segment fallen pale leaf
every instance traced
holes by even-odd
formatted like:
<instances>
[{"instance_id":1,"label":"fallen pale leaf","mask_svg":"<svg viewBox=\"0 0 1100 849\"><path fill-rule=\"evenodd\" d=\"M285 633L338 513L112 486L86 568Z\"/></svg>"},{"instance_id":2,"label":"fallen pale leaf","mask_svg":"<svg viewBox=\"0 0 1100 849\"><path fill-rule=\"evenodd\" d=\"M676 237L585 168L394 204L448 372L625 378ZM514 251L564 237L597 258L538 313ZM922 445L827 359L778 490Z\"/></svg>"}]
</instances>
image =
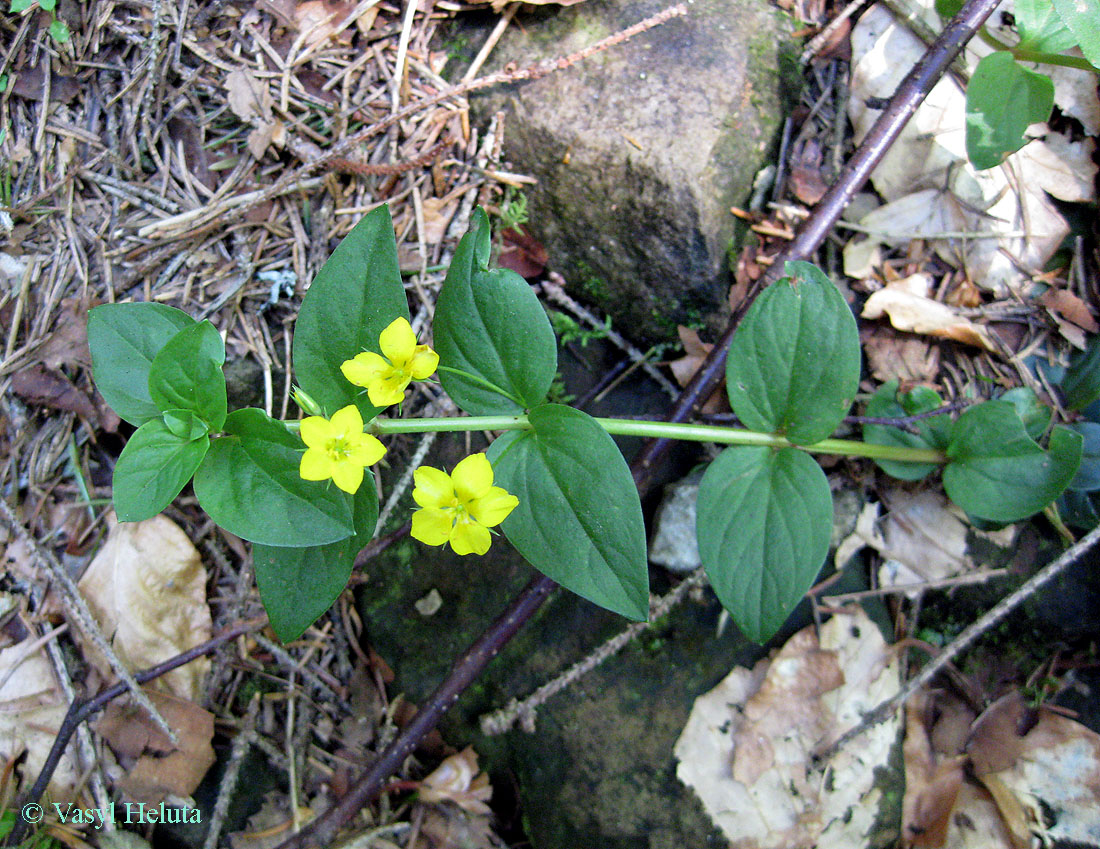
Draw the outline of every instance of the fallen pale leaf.
<instances>
[{"instance_id":1,"label":"fallen pale leaf","mask_svg":"<svg viewBox=\"0 0 1100 849\"><path fill-rule=\"evenodd\" d=\"M37 636L29 632L24 640L8 648L0 649L0 765L7 763L25 751L27 756L21 772L29 783L37 777L52 746L68 708L68 702L56 680L45 646L41 645L28 653ZM48 791L53 801L63 803L74 799L78 770L67 750L51 778Z\"/></svg>"},{"instance_id":2,"label":"fallen pale leaf","mask_svg":"<svg viewBox=\"0 0 1100 849\"><path fill-rule=\"evenodd\" d=\"M96 619L120 659L132 670L145 668L164 661L211 638L211 616L206 601L206 573L198 553L182 530L166 517L158 516L142 522L112 524L107 540L85 572L78 585ZM158 678L155 687L183 699L199 701L202 680L209 667L209 659L199 658ZM104 657L89 643L85 643L85 655L109 681L115 677Z\"/></svg>"},{"instance_id":3,"label":"fallen pale leaf","mask_svg":"<svg viewBox=\"0 0 1100 849\"><path fill-rule=\"evenodd\" d=\"M931 278L924 274L916 274L888 284L885 288L873 293L864 304L862 318L876 319L888 314L891 324L898 330L950 339L996 352L997 348L987 329L958 314L948 305L931 299L928 295L931 290Z\"/></svg>"},{"instance_id":4,"label":"fallen pale leaf","mask_svg":"<svg viewBox=\"0 0 1100 849\"><path fill-rule=\"evenodd\" d=\"M449 801L474 814L487 815L492 811L486 803L493 795L487 774L478 772L478 756L471 746L448 757L430 774L422 781L419 796L420 800L427 803Z\"/></svg>"},{"instance_id":5,"label":"fallen pale leaf","mask_svg":"<svg viewBox=\"0 0 1100 849\"><path fill-rule=\"evenodd\" d=\"M1051 131L1046 134L1054 159L1043 140L1032 141L997 167L976 173L968 163L965 150L965 93L953 79L946 77L935 86L872 174L872 183L888 203L859 224L875 232L873 240L897 246L915 238L925 238L947 262L964 267L976 284L1001 294L1040 271L1068 232L1068 225L1045 194L1094 197L1095 165L1091 160L1092 140L1086 138L1068 160L1061 155L1071 144ZM893 94L907 69L921 58L926 46L883 7L872 7L852 30L852 95L848 102L857 142L862 139L880 113L870 105ZM913 9L934 28L941 26L929 0ZM974 39L966 56L971 65L992 49Z\"/></svg>"},{"instance_id":6,"label":"fallen pale leaf","mask_svg":"<svg viewBox=\"0 0 1100 849\"><path fill-rule=\"evenodd\" d=\"M866 843L881 793L874 785L876 768L885 765L900 728L896 716L878 725L842 749L825 766L815 763L812 756L859 722L862 713L899 692L898 661L873 623L858 608L835 615L820 629L820 640L811 627L797 633L772 658L763 660L751 670L735 669L715 689L697 698L675 748L678 778L696 792L712 819L735 849L849 849Z\"/></svg>"}]
</instances>

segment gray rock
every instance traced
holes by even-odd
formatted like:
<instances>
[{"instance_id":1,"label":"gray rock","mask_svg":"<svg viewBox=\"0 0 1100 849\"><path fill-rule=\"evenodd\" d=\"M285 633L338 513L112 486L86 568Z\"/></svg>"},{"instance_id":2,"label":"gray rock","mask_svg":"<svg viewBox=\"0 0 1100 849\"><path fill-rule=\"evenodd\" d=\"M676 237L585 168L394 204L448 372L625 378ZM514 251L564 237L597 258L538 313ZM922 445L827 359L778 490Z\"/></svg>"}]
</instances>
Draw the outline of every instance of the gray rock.
<instances>
[{"instance_id":1,"label":"gray rock","mask_svg":"<svg viewBox=\"0 0 1100 849\"><path fill-rule=\"evenodd\" d=\"M636 337L663 338L675 336L675 324L725 323L728 251L736 227L729 206L746 202L755 172L766 162L782 118L783 78L798 80L798 72L780 73L793 65L789 20L761 0L693 0L686 14L562 71L471 99L480 120L503 109L505 156L514 169L534 176L540 182L528 192L531 231L548 247L552 266L562 271L578 293L596 302ZM576 51L663 9L666 0L590 0L579 5L517 19L492 55L497 68L514 61L519 67Z\"/></svg>"},{"instance_id":2,"label":"gray rock","mask_svg":"<svg viewBox=\"0 0 1100 849\"><path fill-rule=\"evenodd\" d=\"M700 475L694 475L665 487L664 497L657 509L654 520L655 529L649 551L650 562L663 567L673 573L682 574L690 573L701 565L697 542L695 525Z\"/></svg>"}]
</instances>

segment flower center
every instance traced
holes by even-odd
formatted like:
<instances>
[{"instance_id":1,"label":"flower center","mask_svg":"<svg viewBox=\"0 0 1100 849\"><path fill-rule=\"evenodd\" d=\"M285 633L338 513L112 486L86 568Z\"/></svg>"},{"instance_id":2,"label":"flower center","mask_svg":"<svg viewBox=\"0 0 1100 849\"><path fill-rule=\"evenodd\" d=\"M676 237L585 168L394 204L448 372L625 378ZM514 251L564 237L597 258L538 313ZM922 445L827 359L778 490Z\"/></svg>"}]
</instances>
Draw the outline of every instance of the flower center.
<instances>
[{"instance_id":1,"label":"flower center","mask_svg":"<svg viewBox=\"0 0 1100 849\"><path fill-rule=\"evenodd\" d=\"M328 440L327 451L330 457L334 461L339 461L346 458L350 455L350 445L345 437L339 437Z\"/></svg>"}]
</instances>

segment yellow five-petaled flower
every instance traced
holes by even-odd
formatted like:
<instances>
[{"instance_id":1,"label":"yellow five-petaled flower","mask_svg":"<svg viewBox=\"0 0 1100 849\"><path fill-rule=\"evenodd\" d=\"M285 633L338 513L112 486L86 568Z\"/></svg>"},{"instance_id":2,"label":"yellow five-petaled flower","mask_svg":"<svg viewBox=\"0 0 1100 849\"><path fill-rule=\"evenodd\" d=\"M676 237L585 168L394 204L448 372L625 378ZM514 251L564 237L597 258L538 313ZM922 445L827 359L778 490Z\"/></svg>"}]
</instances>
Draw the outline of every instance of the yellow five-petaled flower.
<instances>
[{"instance_id":1,"label":"yellow five-petaled flower","mask_svg":"<svg viewBox=\"0 0 1100 849\"><path fill-rule=\"evenodd\" d=\"M429 545L442 545L449 542L456 554L463 555L472 553L483 554L490 548L491 536L488 528L500 524L519 503L518 498L501 487L492 485L495 477L485 453L467 456L456 465L451 475L433 467L423 466L415 470L413 499L422 509L416 511L412 518L411 536Z\"/></svg>"},{"instance_id":2,"label":"yellow five-petaled flower","mask_svg":"<svg viewBox=\"0 0 1100 849\"><path fill-rule=\"evenodd\" d=\"M359 489L364 477L364 468L378 462L387 450L377 438L363 432L363 421L359 410L352 404L339 410L329 420L319 415L303 419L300 424L300 435L307 447L300 464L300 475L304 480L317 481L331 479L341 490L353 494Z\"/></svg>"},{"instance_id":3,"label":"yellow five-petaled flower","mask_svg":"<svg viewBox=\"0 0 1100 849\"><path fill-rule=\"evenodd\" d=\"M411 380L423 380L435 373L440 357L427 345L419 344L409 322L404 318L397 318L380 333L379 344L382 355L372 352L363 352L344 362L341 367L342 374L353 384L367 388L369 400L374 405L382 407L399 403L403 400L405 390Z\"/></svg>"}]
</instances>

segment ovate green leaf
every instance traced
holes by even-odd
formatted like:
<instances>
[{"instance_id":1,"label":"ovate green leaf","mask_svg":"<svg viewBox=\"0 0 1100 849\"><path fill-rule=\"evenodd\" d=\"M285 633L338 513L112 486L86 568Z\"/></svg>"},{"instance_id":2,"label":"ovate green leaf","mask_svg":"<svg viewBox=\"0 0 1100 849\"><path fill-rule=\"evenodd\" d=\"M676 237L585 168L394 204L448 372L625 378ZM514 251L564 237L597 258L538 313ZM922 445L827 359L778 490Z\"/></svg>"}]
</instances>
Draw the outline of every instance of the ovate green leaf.
<instances>
[{"instance_id":1,"label":"ovate green leaf","mask_svg":"<svg viewBox=\"0 0 1100 849\"><path fill-rule=\"evenodd\" d=\"M172 337L154 357L149 374L149 390L151 398L161 411L181 409L191 411L213 431L221 430L227 414L227 392L222 366L225 359L225 349L219 333L208 320L185 328Z\"/></svg>"},{"instance_id":2,"label":"ovate green leaf","mask_svg":"<svg viewBox=\"0 0 1100 849\"><path fill-rule=\"evenodd\" d=\"M168 430L176 436L187 441L198 439L208 433L210 428L190 410L171 409L164 412L163 421Z\"/></svg>"},{"instance_id":3,"label":"ovate green leaf","mask_svg":"<svg viewBox=\"0 0 1100 849\"><path fill-rule=\"evenodd\" d=\"M226 418L224 429L231 435L214 440L205 459L195 475L194 488L200 504L217 524L247 540L274 546L301 547L327 544L348 538L355 532L350 508L343 492L329 482L303 481L298 472L304 444L282 424L256 408L237 410Z\"/></svg>"},{"instance_id":4,"label":"ovate green leaf","mask_svg":"<svg viewBox=\"0 0 1100 849\"><path fill-rule=\"evenodd\" d=\"M727 359L727 388L733 410L748 429L784 434L792 443L810 444L829 437L847 413L857 390L860 368L860 348L854 316L835 286L820 270L806 262L788 262L785 269L787 275L763 292L750 307L733 339Z\"/></svg>"},{"instance_id":5,"label":"ovate green leaf","mask_svg":"<svg viewBox=\"0 0 1100 849\"><path fill-rule=\"evenodd\" d=\"M1006 51L999 51L981 58L968 84L966 94L966 146L968 157L975 169L981 170L1000 165L1006 156L1020 149L1026 142L1024 132L1029 125L1045 121L1050 117L1055 92L1050 78L1024 68Z\"/></svg>"},{"instance_id":6,"label":"ovate green leaf","mask_svg":"<svg viewBox=\"0 0 1100 849\"><path fill-rule=\"evenodd\" d=\"M1056 11L1073 35L1083 54L1093 66L1100 68L1100 0L1054 0L1053 4Z\"/></svg>"},{"instance_id":7,"label":"ovate green leaf","mask_svg":"<svg viewBox=\"0 0 1100 849\"><path fill-rule=\"evenodd\" d=\"M365 482L354 498L353 507L356 535L327 545L291 548L253 544L254 569L261 599L276 635L283 643L295 640L330 607L346 586L357 554L373 536L378 516L378 502L371 472L367 470Z\"/></svg>"},{"instance_id":8,"label":"ovate green leaf","mask_svg":"<svg viewBox=\"0 0 1100 849\"><path fill-rule=\"evenodd\" d=\"M477 208L469 231L460 242L437 301L433 328L435 348L440 357L440 382L459 407L472 415L514 414L544 402L557 368L556 343L549 319L527 281L509 269L488 270L490 230L485 211ZM449 371L448 367L474 376L474 381Z\"/></svg>"},{"instance_id":9,"label":"ovate green leaf","mask_svg":"<svg viewBox=\"0 0 1100 849\"><path fill-rule=\"evenodd\" d=\"M646 537L639 499L629 468L610 436L588 415L563 405L545 404L530 410L531 432L511 432L494 441L487 453L494 468L496 483L517 496L520 503L501 526L508 539L535 568L577 594L605 608L635 620L647 619L649 598Z\"/></svg>"},{"instance_id":10,"label":"ovate green leaf","mask_svg":"<svg viewBox=\"0 0 1100 849\"><path fill-rule=\"evenodd\" d=\"M339 370L343 362L366 350L380 353L379 338L382 331L398 317L409 318L407 301L401 279L394 233L388 207L383 205L365 216L336 248L315 279L304 297L295 328L293 354L295 376L300 386L321 405L327 416L352 403L358 406L365 422L374 418L381 409L370 404L365 391L347 381Z\"/></svg>"},{"instance_id":11,"label":"ovate green leaf","mask_svg":"<svg viewBox=\"0 0 1100 849\"><path fill-rule=\"evenodd\" d=\"M149 374L155 356L179 331L196 323L183 311L158 303L107 304L90 310L87 330L96 386L107 402L121 418L135 426L160 417L161 411L151 398L149 388Z\"/></svg>"},{"instance_id":12,"label":"ovate green leaf","mask_svg":"<svg viewBox=\"0 0 1100 849\"><path fill-rule=\"evenodd\" d=\"M1028 386L1014 388L1005 392L997 399L1012 403L1025 426L1025 430L1030 437L1037 440L1045 433L1051 422L1053 413L1052 409L1040 401L1034 391Z\"/></svg>"},{"instance_id":13,"label":"ovate green leaf","mask_svg":"<svg viewBox=\"0 0 1100 849\"><path fill-rule=\"evenodd\" d=\"M1083 437L1083 449L1081 463L1074 477L1068 486L1068 490L1087 492L1100 490L1100 424L1092 422L1077 422L1067 426Z\"/></svg>"},{"instance_id":14,"label":"ovate green leaf","mask_svg":"<svg viewBox=\"0 0 1100 849\"><path fill-rule=\"evenodd\" d=\"M1012 404L1002 401L991 401L968 408L956 421L946 453L949 461L943 472L944 487L950 499L974 516L996 522L1011 522L1031 516L1056 499L1072 480L1081 462L1082 436L1063 427L1054 428L1047 450L1043 450L1027 433L1024 424Z\"/></svg>"},{"instance_id":15,"label":"ovate green leaf","mask_svg":"<svg viewBox=\"0 0 1100 849\"><path fill-rule=\"evenodd\" d=\"M916 432L895 426L878 424L864 424L864 440L872 444L924 449L939 449L945 446L949 438L952 422L947 414L914 421L911 426ZM942 399L933 389L918 386L908 392L898 392L899 385L896 379L881 386L867 404L865 416L875 418L894 418L909 417L934 410L943 405ZM877 464L889 475L902 480L919 480L936 469L938 464L926 463L910 463L888 460L875 460Z\"/></svg>"},{"instance_id":16,"label":"ovate green leaf","mask_svg":"<svg viewBox=\"0 0 1100 849\"><path fill-rule=\"evenodd\" d=\"M1055 10L1051 0L1016 0L1014 10L1016 26L1020 36L1019 48L1050 53L1059 53L1073 46L1076 42L1075 36L1071 33Z\"/></svg>"},{"instance_id":17,"label":"ovate green leaf","mask_svg":"<svg viewBox=\"0 0 1100 849\"><path fill-rule=\"evenodd\" d=\"M156 515L167 507L191 478L207 453L210 442L208 436L202 435L195 439L182 438L171 431L162 420L151 420L140 426L127 442L115 466L113 480L113 498L116 514L120 521L140 521Z\"/></svg>"},{"instance_id":18,"label":"ovate green leaf","mask_svg":"<svg viewBox=\"0 0 1100 849\"><path fill-rule=\"evenodd\" d=\"M700 484L697 512L697 538L701 561L719 599L745 634L754 641L764 642L778 630L815 580L828 551L833 515L830 489L823 471L810 456L795 448L734 447L724 450L706 471Z\"/></svg>"},{"instance_id":19,"label":"ovate green leaf","mask_svg":"<svg viewBox=\"0 0 1100 849\"><path fill-rule=\"evenodd\" d=\"M1100 335L1093 335L1089 341L1086 351L1078 355L1067 371L1061 382L1067 408L1075 411L1085 408L1100 398Z\"/></svg>"}]
</instances>

